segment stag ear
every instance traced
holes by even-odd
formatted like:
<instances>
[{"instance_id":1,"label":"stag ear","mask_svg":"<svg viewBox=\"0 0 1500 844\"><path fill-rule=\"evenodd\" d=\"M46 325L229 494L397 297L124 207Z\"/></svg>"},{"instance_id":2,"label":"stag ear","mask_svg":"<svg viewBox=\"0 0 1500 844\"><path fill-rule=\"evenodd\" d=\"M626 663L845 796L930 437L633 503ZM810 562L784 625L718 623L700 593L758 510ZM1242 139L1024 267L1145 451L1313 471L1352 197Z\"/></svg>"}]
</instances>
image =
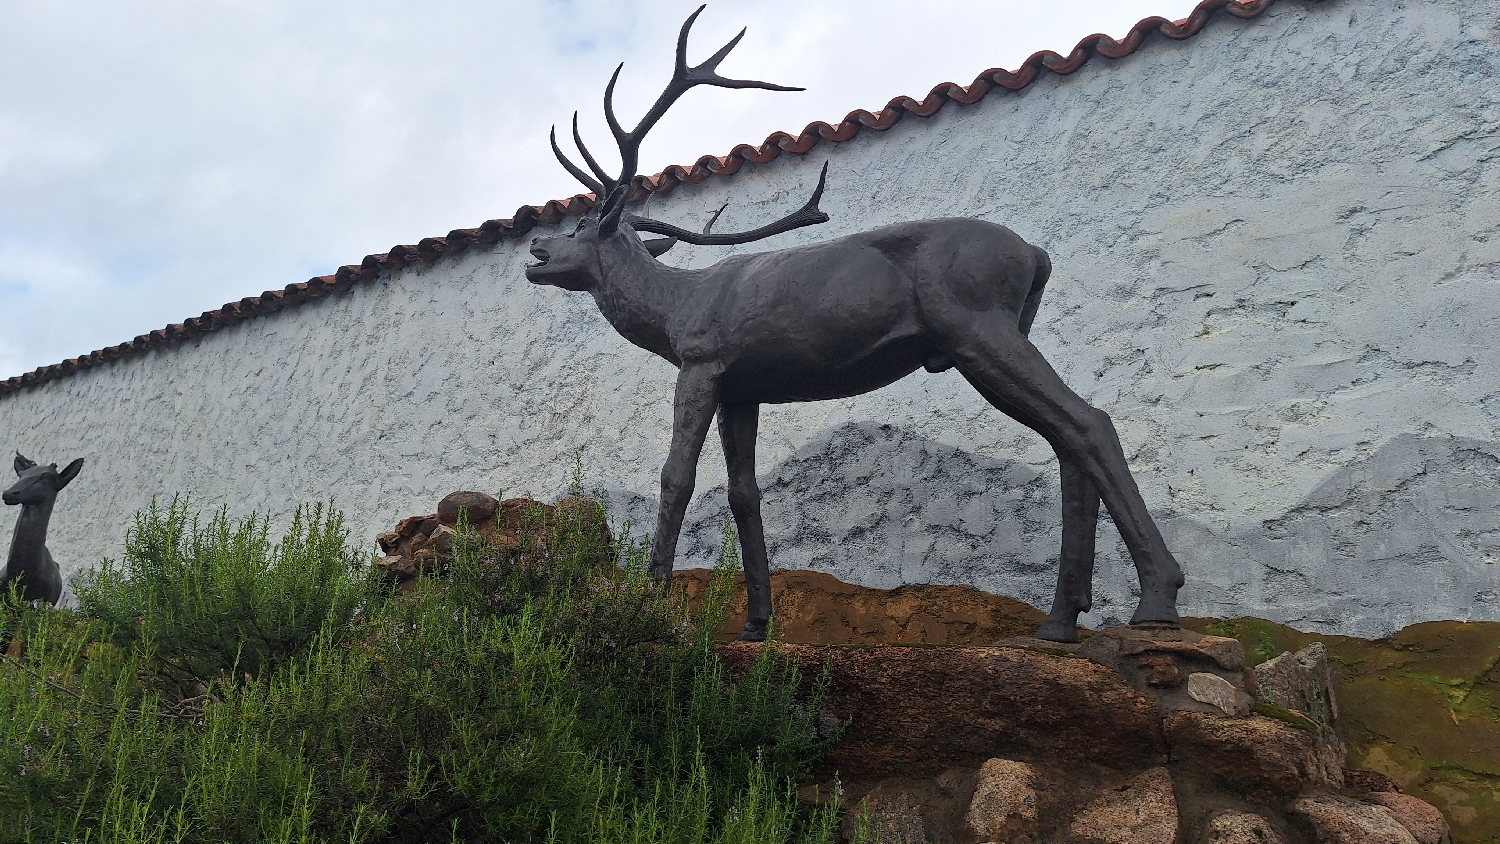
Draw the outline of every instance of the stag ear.
<instances>
[{"instance_id":1,"label":"stag ear","mask_svg":"<svg viewBox=\"0 0 1500 844\"><path fill-rule=\"evenodd\" d=\"M58 474L58 480L56 484L56 489L60 490L65 487L68 483L78 475L84 463L84 458L78 458L73 461Z\"/></svg>"},{"instance_id":2,"label":"stag ear","mask_svg":"<svg viewBox=\"0 0 1500 844\"><path fill-rule=\"evenodd\" d=\"M627 200L627 196L633 187L633 182L628 181L613 189L603 203L600 215L598 230L601 239L612 236L617 229Z\"/></svg>"},{"instance_id":3,"label":"stag ear","mask_svg":"<svg viewBox=\"0 0 1500 844\"><path fill-rule=\"evenodd\" d=\"M641 241L653 258L658 258L672 248L679 242L678 238L672 237L666 238L657 238Z\"/></svg>"},{"instance_id":4,"label":"stag ear","mask_svg":"<svg viewBox=\"0 0 1500 844\"><path fill-rule=\"evenodd\" d=\"M18 475L27 469L34 468L37 464L33 461L23 456L17 450L14 462L14 469Z\"/></svg>"}]
</instances>

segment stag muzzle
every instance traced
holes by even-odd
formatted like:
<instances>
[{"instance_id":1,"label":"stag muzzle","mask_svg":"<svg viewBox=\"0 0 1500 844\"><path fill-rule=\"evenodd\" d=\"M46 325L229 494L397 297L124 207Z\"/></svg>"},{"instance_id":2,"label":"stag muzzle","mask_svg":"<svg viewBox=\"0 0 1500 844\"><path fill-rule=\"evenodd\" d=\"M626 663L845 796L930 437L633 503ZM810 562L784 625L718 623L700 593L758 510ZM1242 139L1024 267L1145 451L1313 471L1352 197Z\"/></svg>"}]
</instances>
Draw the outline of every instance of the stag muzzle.
<instances>
[{"instance_id":1,"label":"stag muzzle","mask_svg":"<svg viewBox=\"0 0 1500 844\"><path fill-rule=\"evenodd\" d=\"M551 259L551 255L549 251L541 246L534 240L529 250L533 257L537 259L536 262L527 264L525 269L528 280L534 283L543 283L541 279L537 278L533 271L539 270L546 266Z\"/></svg>"}]
</instances>

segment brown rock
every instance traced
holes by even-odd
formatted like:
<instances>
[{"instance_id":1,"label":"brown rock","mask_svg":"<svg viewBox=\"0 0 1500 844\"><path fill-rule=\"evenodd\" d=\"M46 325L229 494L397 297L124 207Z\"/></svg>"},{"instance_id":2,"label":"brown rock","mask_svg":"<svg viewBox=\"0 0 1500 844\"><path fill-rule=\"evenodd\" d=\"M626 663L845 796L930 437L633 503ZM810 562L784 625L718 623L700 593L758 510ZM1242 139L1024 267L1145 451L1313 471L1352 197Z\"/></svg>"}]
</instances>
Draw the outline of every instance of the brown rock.
<instances>
[{"instance_id":1,"label":"brown rock","mask_svg":"<svg viewBox=\"0 0 1500 844\"><path fill-rule=\"evenodd\" d=\"M495 515L500 503L493 497L482 492L468 491L450 493L439 502L436 516L443 525L456 525L460 508L466 509L468 522L472 525L477 525L491 519Z\"/></svg>"},{"instance_id":2,"label":"brown rock","mask_svg":"<svg viewBox=\"0 0 1500 844\"><path fill-rule=\"evenodd\" d=\"M542 528L551 522L554 507L529 498L512 498L500 502L496 517L505 530L513 533L519 531L525 522L533 530Z\"/></svg>"},{"instance_id":3,"label":"brown rock","mask_svg":"<svg viewBox=\"0 0 1500 844\"><path fill-rule=\"evenodd\" d=\"M1028 764L1002 759L994 758L986 761L976 776L975 789L965 816L966 824L979 841L1010 841L1015 835L1033 833L1038 819L1038 805L1035 770Z\"/></svg>"},{"instance_id":4,"label":"brown rock","mask_svg":"<svg viewBox=\"0 0 1500 844\"><path fill-rule=\"evenodd\" d=\"M1248 714L1249 709L1240 699L1238 689L1228 681L1218 675L1200 672L1189 675L1187 685L1187 694L1195 700L1215 706L1225 714L1231 716L1242 716Z\"/></svg>"},{"instance_id":5,"label":"brown rock","mask_svg":"<svg viewBox=\"0 0 1500 844\"><path fill-rule=\"evenodd\" d=\"M1343 772L1346 787L1359 793L1390 792L1401 793L1402 789L1399 783L1391 777L1378 771L1362 770L1354 770L1346 768Z\"/></svg>"},{"instance_id":6,"label":"brown rock","mask_svg":"<svg viewBox=\"0 0 1500 844\"><path fill-rule=\"evenodd\" d=\"M845 818L845 837L852 839L857 828L863 825L868 835L862 840L875 844L926 844L927 835L920 802L913 794L897 786L882 784L871 791L856 805L851 807Z\"/></svg>"},{"instance_id":7,"label":"brown rock","mask_svg":"<svg viewBox=\"0 0 1500 844\"><path fill-rule=\"evenodd\" d=\"M1079 844L1174 844L1178 825L1177 807L1170 777L1165 768L1154 768L1138 776L1124 789L1106 792L1075 815L1070 825L1070 841Z\"/></svg>"},{"instance_id":8,"label":"brown rock","mask_svg":"<svg viewBox=\"0 0 1500 844\"><path fill-rule=\"evenodd\" d=\"M429 536L441 525L441 521L434 515L423 519L418 529L421 536L425 537Z\"/></svg>"},{"instance_id":9,"label":"brown rock","mask_svg":"<svg viewBox=\"0 0 1500 844\"><path fill-rule=\"evenodd\" d=\"M1176 688L1182 685L1183 681L1182 675L1174 658L1166 655L1145 656L1137 662L1137 667L1145 672L1145 682L1150 686L1160 688Z\"/></svg>"},{"instance_id":10,"label":"brown rock","mask_svg":"<svg viewBox=\"0 0 1500 844\"><path fill-rule=\"evenodd\" d=\"M939 772L1003 753L1008 757L1074 761L1137 770L1162 758L1158 709L1152 701L1125 685L1115 672L1086 660L1013 648L918 648L896 647L850 649L800 645L779 645L808 677L816 677L827 663L832 685L824 708L839 720L852 720L847 736L831 751L825 765L846 777L887 776L892 770L914 775ZM745 676L762 645L735 643L716 648L731 676Z\"/></svg>"},{"instance_id":11,"label":"brown rock","mask_svg":"<svg viewBox=\"0 0 1500 844\"><path fill-rule=\"evenodd\" d=\"M417 570L414 560L398 555L388 555L374 561L375 566L385 577L398 581L402 581L410 579L416 576Z\"/></svg>"},{"instance_id":12,"label":"brown rock","mask_svg":"<svg viewBox=\"0 0 1500 844\"><path fill-rule=\"evenodd\" d=\"M377 541L382 551L387 554L395 553L396 549L396 545L403 538L399 532L393 531L377 535Z\"/></svg>"},{"instance_id":13,"label":"brown rock","mask_svg":"<svg viewBox=\"0 0 1500 844\"><path fill-rule=\"evenodd\" d=\"M1171 626L1151 624L1114 627L1101 632L1100 636L1092 637L1080 651L1081 654L1106 664L1121 664L1125 658L1151 653L1168 654L1214 665L1226 671L1239 672L1245 668L1243 646L1235 639L1205 635Z\"/></svg>"},{"instance_id":14,"label":"brown rock","mask_svg":"<svg viewBox=\"0 0 1500 844\"><path fill-rule=\"evenodd\" d=\"M1413 796L1395 792L1377 792L1369 794L1369 799L1389 810L1398 822L1421 844L1443 844L1449 840L1450 828L1442 813L1433 805Z\"/></svg>"},{"instance_id":15,"label":"brown rock","mask_svg":"<svg viewBox=\"0 0 1500 844\"><path fill-rule=\"evenodd\" d=\"M1417 844L1417 840L1396 820L1391 811L1382 806L1361 803L1335 795L1302 798L1291 805L1288 814L1310 826L1317 844Z\"/></svg>"},{"instance_id":16,"label":"brown rock","mask_svg":"<svg viewBox=\"0 0 1500 844\"><path fill-rule=\"evenodd\" d=\"M1153 624L1109 628L1081 643L1076 650L1077 655L1114 669L1131 687L1153 699L1163 712L1196 711L1218 715L1247 713L1252 699L1243 689L1243 648L1237 640L1205 635L1167 625ZM1202 675L1193 684L1194 695L1182 682L1171 682L1174 670L1180 678L1190 674Z\"/></svg>"},{"instance_id":17,"label":"brown rock","mask_svg":"<svg viewBox=\"0 0 1500 844\"><path fill-rule=\"evenodd\" d=\"M1284 796L1297 795L1306 786L1336 788L1342 785L1343 746L1311 733L1267 717L1230 718L1195 712L1173 712L1164 719L1163 727L1173 760L1246 790Z\"/></svg>"},{"instance_id":18,"label":"brown rock","mask_svg":"<svg viewBox=\"0 0 1500 844\"><path fill-rule=\"evenodd\" d=\"M1287 844L1287 838L1265 818L1259 815L1232 810L1228 810L1218 814L1209 821L1203 840L1203 844Z\"/></svg>"},{"instance_id":19,"label":"brown rock","mask_svg":"<svg viewBox=\"0 0 1500 844\"><path fill-rule=\"evenodd\" d=\"M947 585L915 585L886 590L865 588L842 582L827 574L804 571L772 571L771 578L777 636L788 643L825 644L941 644L985 646L1010 637L1031 636L1044 622L1045 613L1012 598L992 595L971 587ZM673 572L674 587L681 583L693 605L703 597L712 572L704 568ZM722 630L725 641L733 640L745 623L746 605L743 574L739 575L730 617ZM1067 650L1058 643L1033 640L1042 648ZM1086 638L1092 631L1081 630Z\"/></svg>"},{"instance_id":20,"label":"brown rock","mask_svg":"<svg viewBox=\"0 0 1500 844\"><path fill-rule=\"evenodd\" d=\"M453 527L443 524L438 527L428 539L427 547L431 548L439 557L447 557L452 551L457 532Z\"/></svg>"},{"instance_id":21,"label":"brown rock","mask_svg":"<svg viewBox=\"0 0 1500 844\"><path fill-rule=\"evenodd\" d=\"M1285 653L1254 668L1257 681L1256 700L1300 712L1321 724L1336 729L1338 725L1339 714L1333 674L1327 660L1325 645L1315 642L1295 653Z\"/></svg>"},{"instance_id":22,"label":"brown rock","mask_svg":"<svg viewBox=\"0 0 1500 844\"><path fill-rule=\"evenodd\" d=\"M426 548L428 541L427 536L419 533L405 542L401 543L398 547L399 552L408 557L415 557L418 552Z\"/></svg>"},{"instance_id":23,"label":"brown rock","mask_svg":"<svg viewBox=\"0 0 1500 844\"><path fill-rule=\"evenodd\" d=\"M399 521L393 531L400 537L408 539L420 532L421 525L432 516L410 516Z\"/></svg>"},{"instance_id":24,"label":"brown rock","mask_svg":"<svg viewBox=\"0 0 1500 844\"><path fill-rule=\"evenodd\" d=\"M438 556L435 549L430 547L422 547L415 552L411 558L419 571L429 571L437 569L440 563Z\"/></svg>"}]
</instances>

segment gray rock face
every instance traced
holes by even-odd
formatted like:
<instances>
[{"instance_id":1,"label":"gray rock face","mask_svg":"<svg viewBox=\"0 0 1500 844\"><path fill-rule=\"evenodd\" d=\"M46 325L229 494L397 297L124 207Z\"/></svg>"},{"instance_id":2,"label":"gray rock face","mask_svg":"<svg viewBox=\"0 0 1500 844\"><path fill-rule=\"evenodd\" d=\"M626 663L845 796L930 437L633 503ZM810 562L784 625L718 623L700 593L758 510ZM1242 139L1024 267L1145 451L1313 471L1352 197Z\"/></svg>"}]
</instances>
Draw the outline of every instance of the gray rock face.
<instances>
[{"instance_id":1,"label":"gray rock face","mask_svg":"<svg viewBox=\"0 0 1500 844\"><path fill-rule=\"evenodd\" d=\"M1339 725L1339 714L1333 674L1327 660L1326 649L1322 642L1315 642L1295 654L1288 652L1254 667L1257 700L1302 713L1325 727L1337 730Z\"/></svg>"},{"instance_id":2,"label":"gray rock face","mask_svg":"<svg viewBox=\"0 0 1500 844\"><path fill-rule=\"evenodd\" d=\"M1285 0L1250 22L1223 15L1187 42L1153 38L1136 54L920 119L654 197L650 215L695 226L726 201L722 230L748 229L799 206L829 158L828 224L766 241L765 249L821 240L902 220L961 215L999 222L1050 253L1055 267L1031 339L1075 390L1113 417L1143 495L1189 577L1179 601L1184 615L1257 615L1312 630L1374 637L1429 618L1500 620L1500 179L1500 5L1488 0ZM0 427L23 452L86 454L92 482L61 503L48 545L66 575L118 554L132 513L154 498L189 492L201 507L286 513L298 501L334 500L363 541L458 489L555 499L580 456L589 485L610 489L616 516L649 530L671 416L672 368L617 338L590 300L528 285L524 240L406 268L349 291L238 324L179 346L99 367L0 399ZM952 372L916 375L858 399L764 409L758 448L771 562L878 587L914 581L965 583L1046 606L1060 541L1056 467L1046 443L989 407ZM710 437L678 565L711 564L726 516L721 455ZM1134 574L1108 521L1102 527L1093 624L1122 622L1135 605ZM704 266L737 250L681 246L666 257L680 266Z\"/></svg>"}]
</instances>

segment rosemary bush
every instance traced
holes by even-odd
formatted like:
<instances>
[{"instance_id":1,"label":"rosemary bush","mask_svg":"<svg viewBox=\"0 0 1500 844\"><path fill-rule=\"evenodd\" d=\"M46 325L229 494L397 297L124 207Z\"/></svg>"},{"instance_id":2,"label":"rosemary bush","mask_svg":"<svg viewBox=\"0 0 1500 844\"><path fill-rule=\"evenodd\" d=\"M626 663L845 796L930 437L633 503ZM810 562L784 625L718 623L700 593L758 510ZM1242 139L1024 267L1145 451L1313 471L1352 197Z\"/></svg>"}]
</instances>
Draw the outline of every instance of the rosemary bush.
<instances>
[{"instance_id":1,"label":"rosemary bush","mask_svg":"<svg viewBox=\"0 0 1500 844\"><path fill-rule=\"evenodd\" d=\"M725 610L736 561L730 539L704 616L690 619L680 596L665 595L645 578L645 543L607 541L586 510L527 515L516 543L487 545L463 525L449 571L401 591L369 576L364 556L350 549L341 516L330 507L301 507L280 542L270 542L267 518L194 517L184 501L138 514L119 564L108 561L77 588L78 611L31 607L12 593L0 602L0 646L9 646L0 668L0 840L48 842L595 842L829 842L836 838L837 806L813 809L796 802L794 784L833 739L813 727L825 680L805 678L770 646L742 681L728 681L711 646Z\"/></svg>"}]
</instances>

